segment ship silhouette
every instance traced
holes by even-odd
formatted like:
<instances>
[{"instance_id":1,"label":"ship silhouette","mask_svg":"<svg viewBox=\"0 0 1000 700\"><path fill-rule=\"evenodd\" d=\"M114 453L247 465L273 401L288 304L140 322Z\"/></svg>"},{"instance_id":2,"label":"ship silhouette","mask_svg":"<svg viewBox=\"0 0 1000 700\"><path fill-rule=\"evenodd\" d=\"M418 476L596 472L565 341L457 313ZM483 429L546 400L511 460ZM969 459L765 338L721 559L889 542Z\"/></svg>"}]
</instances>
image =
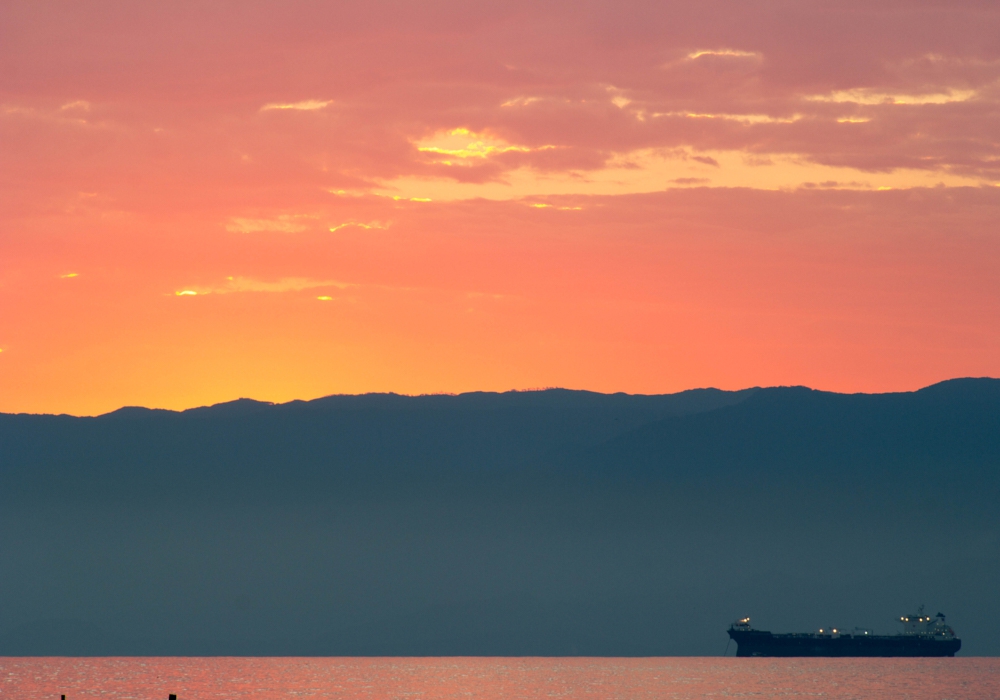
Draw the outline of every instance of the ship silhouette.
<instances>
[{"instance_id":1,"label":"ship silhouette","mask_svg":"<svg viewBox=\"0 0 1000 700\"><path fill-rule=\"evenodd\" d=\"M876 635L865 629L855 628L851 631L835 628L825 628L813 633L796 633L778 634L751 628L749 616L733 623L728 631L731 640L737 642L737 656L791 657L953 657L961 647L961 642L940 612L934 617L924 614L922 605L916 614L903 616L899 620L903 625L903 632L893 635Z\"/></svg>"}]
</instances>

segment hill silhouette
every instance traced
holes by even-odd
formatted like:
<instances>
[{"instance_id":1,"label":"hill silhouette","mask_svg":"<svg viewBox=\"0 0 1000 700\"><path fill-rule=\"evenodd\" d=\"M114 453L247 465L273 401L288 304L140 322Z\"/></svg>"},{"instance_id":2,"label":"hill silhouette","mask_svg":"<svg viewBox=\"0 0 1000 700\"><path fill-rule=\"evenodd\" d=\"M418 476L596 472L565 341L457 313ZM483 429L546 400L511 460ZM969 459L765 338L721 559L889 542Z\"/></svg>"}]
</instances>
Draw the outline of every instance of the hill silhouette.
<instances>
[{"instance_id":1,"label":"hill silhouette","mask_svg":"<svg viewBox=\"0 0 1000 700\"><path fill-rule=\"evenodd\" d=\"M893 619L923 602L946 613L964 641L963 654L1000 654L993 624L1000 557L1000 380L961 378L909 393L840 395L796 387L726 392L708 389L661 396L606 395L564 390L412 397L378 394L276 404L242 400L180 412L127 408L99 417L0 415L0 573L0 654L642 655L723 653L727 623L743 614L775 632L859 625L890 633Z\"/></svg>"}]
</instances>

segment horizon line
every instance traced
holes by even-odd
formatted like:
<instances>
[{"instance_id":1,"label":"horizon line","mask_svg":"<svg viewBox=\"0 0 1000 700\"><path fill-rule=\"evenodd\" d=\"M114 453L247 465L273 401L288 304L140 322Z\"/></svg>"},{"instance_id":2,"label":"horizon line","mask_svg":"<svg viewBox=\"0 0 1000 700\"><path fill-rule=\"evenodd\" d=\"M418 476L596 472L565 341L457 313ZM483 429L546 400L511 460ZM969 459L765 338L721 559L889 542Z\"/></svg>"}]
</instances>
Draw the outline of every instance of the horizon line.
<instances>
[{"instance_id":1,"label":"horizon line","mask_svg":"<svg viewBox=\"0 0 1000 700\"><path fill-rule=\"evenodd\" d=\"M654 393L631 393L623 391L610 392L554 386L536 387L496 391L484 390L474 390L459 392L430 392L410 394L392 391L376 391L357 393L336 393L319 396L309 399L293 399L286 401L272 401L247 397L239 397L214 403L198 405L180 409L126 404L112 410L95 414L13 412L0 412L0 416L40 416L86 418L100 418L131 410L179 414L241 403L251 403L269 407L279 407L299 403L309 403L335 398L358 398L380 396L418 399L422 398L445 397L455 398L478 394L491 394L499 396L513 394L536 394L557 391L606 396L655 397L671 396L698 391L715 391L734 394L743 392L773 389L804 389L814 392L847 396L879 396L916 393L936 386L959 381L998 381L1000 378L988 376L965 376L943 379L911 390L897 391L868 391L846 392L818 389L806 385L796 384L763 386L757 385L736 389L720 389L716 387L693 387L672 392Z\"/></svg>"}]
</instances>

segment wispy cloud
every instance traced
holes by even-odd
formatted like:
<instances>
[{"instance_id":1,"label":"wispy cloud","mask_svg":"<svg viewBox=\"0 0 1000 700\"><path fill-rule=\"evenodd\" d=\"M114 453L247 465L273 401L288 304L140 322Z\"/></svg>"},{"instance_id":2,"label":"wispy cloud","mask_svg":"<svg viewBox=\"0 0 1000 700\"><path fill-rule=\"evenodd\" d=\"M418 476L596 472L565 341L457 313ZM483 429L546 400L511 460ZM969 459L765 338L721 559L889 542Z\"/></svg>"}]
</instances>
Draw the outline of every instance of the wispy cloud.
<instances>
[{"instance_id":1,"label":"wispy cloud","mask_svg":"<svg viewBox=\"0 0 1000 700\"><path fill-rule=\"evenodd\" d=\"M532 96L523 96L504 101L500 106L504 108L517 107L524 107L540 101L544 98Z\"/></svg>"},{"instance_id":2,"label":"wispy cloud","mask_svg":"<svg viewBox=\"0 0 1000 700\"><path fill-rule=\"evenodd\" d=\"M376 191L372 193L376 196L391 199L396 202L405 202L405 201L421 203L428 203L433 201L432 198L420 196L404 196L396 194L391 194L384 192Z\"/></svg>"},{"instance_id":3,"label":"wispy cloud","mask_svg":"<svg viewBox=\"0 0 1000 700\"><path fill-rule=\"evenodd\" d=\"M870 189L886 186L898 189L917 187L954 186L979 186L983 181L974 174L964 174L944 168L897 168L878 170L862 170L849 164L826 164L813 161L808 154L766 154L744 150L657 149L635 149L613 155L602 168L558 173L544 172L525 166L506 171L502 182L456 182L449 178L407 177L386 181L381 186L385 196L430 195L438 202L478 199L508 200L570 195L615 195L662 191L667 186L684 184L684 178L700 178L698 184L709 187L768 189L795 189L807 182L837 181L841 188Z\"/></svg>"},{"instance_id":4,"label":"wispy cloud","mask_svg":"<svg viewBox=\"0 0 1000 700\"><path fill-rule=\"evenodd\" d=\"M974 98L977 94L976 90L949 90L930 93L915 94L897 93L868 89L853 89L832 92L824 95L814 95L807 97L808 100L815 101L841 103L853 103L865 105L897 104L904 105L944 104L954 102L963 102Z\"/></svg>"},{"instance_id":5,"label":"wispy cloud","mask_svg":"<svg viewBox=\"0 0 1000 700\"><path fill-rule=\"evenodd\" d=\"M112 123L105 121L93 122L83 117L92 109L90 103L82 100L66 103L57 108L47 107L27 107L19 105L0 104L0 116L6 116L22 118L55 125L71 125L106 129L112 127Z\"/></svg>"},{"instance_id":6,"label":"wispy cloud","mask_svg":"<svg viewBox=\"0 0 1000 700\"><path fill-rule=\"evenodd\" d=\"M620 88L613 85L605 85L605 90L612 95L610 102L620 109L623 109L629 105L632 104L633 100L625 96Z\"/></svg>"},{"instance_id":7,"label":"wispy cloud","mask_svg":"<svg viewBox=\"0 0 1000 700\"><path fill-rule=\"evenodd\" d=\"M557 206L548 203L530 202L531 203L526 203L528 207L539 209L554 209L562 211L578 211L583 209L579 206Z\"/></svg>"},{"instance_id":8,"label":"wispy cloud","mask_svg":"<svg viewBox=\"0 0 1000 700\"><path fill-rule=\"evenodd\" d=\"M214 294L253 293L273 293L296 292L326 288L345 289L356 285L336 280L322 280L300 277L282 278L274 281L270 281L238 276L227 277L224 283L211 286L192 286L175 292L175 296L200 296Z\"/></svg>"},{"instance_id":9,"label":"wispy cloud","mask_svg":"<svg viewBox=\"0 0 1000 700\"><path fill-rule=\"evenodd\" d=\"M88 101L82 100L77 100L61 105L60 110L63 111L77 110L84 111L90 111L91 105Z\"/></svg>"},{"instance_id":10,"label":"wispy cloud","mask_svg":"<svg viewBox=\"0 0 1000 700\"><path fill-rule=\"evenodd\" d=\"M227 292L261 292L276 293L301 291L320 288L330 288L345 289L355 285L337 280L320 280L300 277L284 278L272 282L243 277L229 277L226 285L223 289Z\"/></svg>"},{"instance_id":11,"label":"wispy cloud","mask_svg":"<svg viewBox=\"0 0 1000 700\"><path fill-rule=\"evenodd\" d=\"M760 57L760 53L749 51L724 48L720 49L714 49L698 50L687 54L686 58L690 60L695 60L704 56L719 57L748 58L756 58Z\"/></svg>"},{"instance_id":12,"label":"wispy cloud","mask_svg":"<svg viewBox=\"0 0 1000 700\"><path fill-rule=\"evenodd\" d=\"M292 103L268 103L261 107L259 111L286 110L313 111L322 109L333 103L333 100L305 100Z\"/></svg>"},{"instance_id":13,"label":"wispy cloud","mask_svg":"<svg viewBox=\"0 0 1000 700\"><path fill-rule=\"evenodd\" d=\"M698 185L710 183L712 181L707 178L687 177L681 177L670 180L671 183L681 185Z\"/></svg>"},{"instance_id":14,"label":"wispy cloud","mask_svg":"<svg viewBox=\"0 0 1000 700\"><path fill-rule=\"evenodd\" d=\"M714 158L709 156L705 156L691 155L690 159L701 163L715 167L720 167L719 161Z\"/></svg>"},{"instance_id":15,"label":"wispy cloud","mask_svg":"<svg viewBox=\"0 0 1000 700\"><path fill-rule=\"evenodd\" d=\"M347 227L356 227L364 229L387 229L390 224L376 221L365 223L351 221L330 226L328 231L334 232Z\"/></svg>"},{"instance_id":16,"label":"wispy cloud","mask_svg":"<svg viewBox=\"0 0 1000 700\"><path fill-rule=\"evenodd\" d=\"M293 233L305 230L307 226L301 219L316 219L314 215L282 215L274 218L246 218L234 217L229 220L225 227L227 231L239 233L268 232L274 232Z\"/></svg>"},{"instance_id":17,"label":"wispy cloud","mask_svg":"<svg viewBox=\"0 0 1000 700\"><path fill-rule=\"evenodd\" d=\"M680 117L694 119L734 121L746 124L763 124L767 123L780 124L790 124L802 119L802 115L797 114L787 117L779 117L763 114L743 114L688 112L658 112L651 115L653 117Z\"/></svg>"}]
</instances>

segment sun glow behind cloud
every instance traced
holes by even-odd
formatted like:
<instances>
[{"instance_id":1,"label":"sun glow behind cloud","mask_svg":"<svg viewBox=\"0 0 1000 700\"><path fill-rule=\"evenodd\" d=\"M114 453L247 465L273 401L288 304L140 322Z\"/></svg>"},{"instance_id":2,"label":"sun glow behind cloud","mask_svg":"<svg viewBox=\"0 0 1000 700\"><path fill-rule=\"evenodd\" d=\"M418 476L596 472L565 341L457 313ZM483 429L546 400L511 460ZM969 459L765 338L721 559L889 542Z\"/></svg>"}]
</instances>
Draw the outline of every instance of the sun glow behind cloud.
<instances>
[{"instance_id":1,"label":"sun glow behind cloud","mask_svg":"<svg viewBox=\"0 0 1000 700\"><path fill-rule=\"evenodd\" d=\"M463 127L439 132L416 143L417 150L423 153L441 156L448 156L451 160L443 161L447 164L475 159L485 159L491 156L510 152L525 153L555 149L557 146L549 145L534 147L511 144L500 138L487 133L475 133Z\"/></svg>"}]
</instances>

